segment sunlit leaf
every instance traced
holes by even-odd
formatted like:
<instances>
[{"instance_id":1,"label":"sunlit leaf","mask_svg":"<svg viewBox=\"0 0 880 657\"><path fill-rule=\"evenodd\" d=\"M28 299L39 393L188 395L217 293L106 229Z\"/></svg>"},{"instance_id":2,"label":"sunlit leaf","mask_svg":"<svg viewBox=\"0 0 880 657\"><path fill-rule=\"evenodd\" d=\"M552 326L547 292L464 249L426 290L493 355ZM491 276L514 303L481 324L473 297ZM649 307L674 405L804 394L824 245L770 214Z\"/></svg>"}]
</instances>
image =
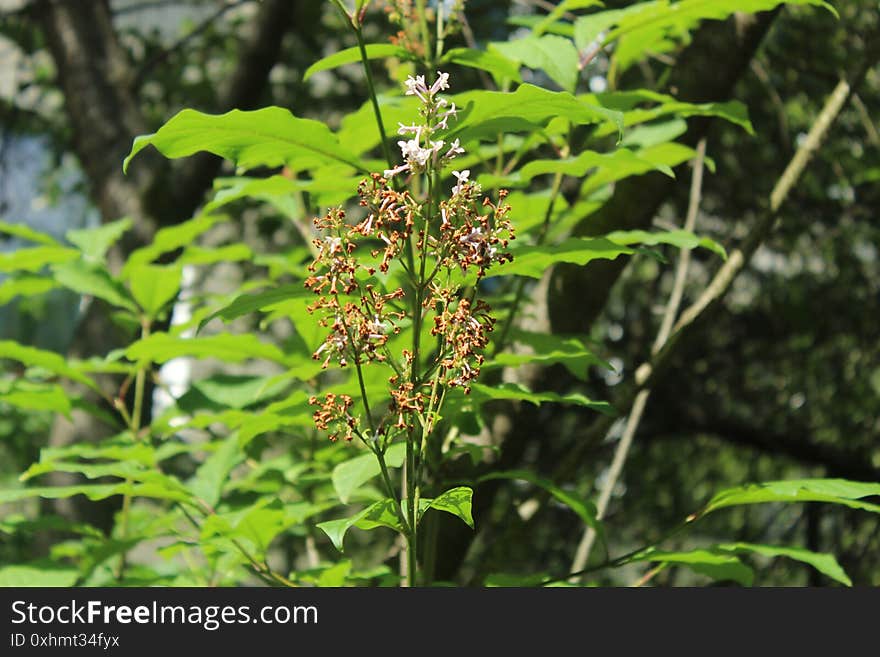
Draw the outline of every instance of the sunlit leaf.
<instances>
[{"instance_id":1,"label":"sunlit leaf","mask_svg":"<svg viewBox=\"0 0 880 657\"><path fill-rule=\"evenodd\" d=\"M354 46L334 53L317 61L306 70L303 76L303 81L307 81L311 76L318 72L333 69L343 65L362 61L360 47ZM410 55L406 49L396 45L384 43L365 44L366 55L369 60L393 57L408 59Z\"/></svg>"},{"instance_id":2,"label":"sunlit leaf","mask_svg":"<svg viewBox=\"0 0 880 657\"><path fill-rule=\"evenodd\" d=\"M324 123L315 120L298 118L285 109L278 107L268 107L252 111L233 110L221 115L206 114L190 109L183 110L166 122L156 133L135 138L130 154L124 160L123 168L126 172L133 157L147 146L152 145L168 158L186 157L201 151L207 151L231 161L237 166L248 169L258 166L272 167L286 165L296 170L308 169L333 161L342 162L364 172L368 172L362 163L348 151L340 146L338 140Z\"/></svg>"}]
</instances>

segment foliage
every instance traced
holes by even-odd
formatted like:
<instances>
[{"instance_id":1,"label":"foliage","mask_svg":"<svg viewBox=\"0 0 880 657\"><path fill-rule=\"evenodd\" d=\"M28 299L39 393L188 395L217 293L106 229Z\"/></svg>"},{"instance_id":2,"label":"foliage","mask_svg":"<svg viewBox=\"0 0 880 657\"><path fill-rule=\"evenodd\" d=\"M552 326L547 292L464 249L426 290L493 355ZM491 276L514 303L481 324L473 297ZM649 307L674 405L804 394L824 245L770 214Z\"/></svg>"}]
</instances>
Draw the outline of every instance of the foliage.
<instances>
[{"instance_id":1,"label":"foliage","mask_svg":"<svg viewBox=\"0 0 880 657\"><path fill-rule=\"evenodd\" d=\"M109 256L136 227L131 218L67 232L64 240L13 223L0 223L0 231L34 244L0 256L3 299L32 298L61 287L107 308L128 342L96 359L68 358L12 340L0 342L0 356L13 366L0 384L0 405L16 412L91 413L106 426L108 438L42 448L37 460L0 493L0 502L27 511L26 500L84 497L120 502L109 530L61 518L10 514L0 525L3 534L22 538L48 529L68 537L51 545L47 562L17 563L0 568L0 582L51 585L226 585L261 580L270 585L431 584L444 539L440 510L475 528L475 485L486 482L552 498L583 526L598 531L606 554L587 574L651 563L653 575L675 565L718 581L752 585L756 574L743 555L796 560L847 586L852 582L833 555L785 545L764 545L735 538L690 550L661 550L661 543L724 509L756 504L820 502L878 514L878 485L845 480L805 479L746 485L718 493L667 535L622 557L609 556L611 538L588 495L531 470L497 468L487 430L501 405L526 403L612 415L629 411L595 395L588 379L615 374L606 348L589 337L527 330L525 292L560 262L583 267L593 261L631 259L659 273L675 250L700 249L721 261L728 253L716 239L681 229L617 230L584 238L574 228L607 204L615 183L651 172L674 178L697 154L678 127L701 117L727 122L745 139L755 131L742 102L691 103L647 88L628 88L626 72L646 58L677 51L704 21L774 8L780 2L663 0L606 10L597 2L562 2L550 14L520 20L528 35L479 48L455 45L466 3L398 3L389 19L407 27L390 43L366 43L364 33L374 14L334 2L357 44L311 64L305 78L362 63L369 97L334 124L276 107L212 114L184 108L148 135L138 136L121 166L133 176L150 145L167 158L187 158L205 150L228 160L236 174L216 181L214 197L190 220L162 229L115 268ZM212 251L198 241L224 226L244 203L274 207L297 237L285 252L261 252L235 239ZM215 364L161 412L150 410L152 385L162 386L156 366L186 358ZM249 262L255 272L221 295L193 289L183 274L227 262ZM510 372L558 366L571 374L569 390L540 390L506 377ZM607 92L584 92L584 68L601 49L610 53ZM569 574L540 572L526 578L483 572L482 584L567 582ZM463 89L456 80L476 71L488 74L497 89ZM286 568L276 553L291 546L318 556ZM371 74L384 59L393 83L380 93ZM54 473L76 475L69 486L45 485L39 480ZM192 312L182 324L171 319L184 296ZM402 570L389 560L397 545L406 555ZM102 404L89 404L85 388L99 393ZM240 330L256 314L259 331ZM817 0L797 3L834 8Z\"/></svg>"}]
</instances>

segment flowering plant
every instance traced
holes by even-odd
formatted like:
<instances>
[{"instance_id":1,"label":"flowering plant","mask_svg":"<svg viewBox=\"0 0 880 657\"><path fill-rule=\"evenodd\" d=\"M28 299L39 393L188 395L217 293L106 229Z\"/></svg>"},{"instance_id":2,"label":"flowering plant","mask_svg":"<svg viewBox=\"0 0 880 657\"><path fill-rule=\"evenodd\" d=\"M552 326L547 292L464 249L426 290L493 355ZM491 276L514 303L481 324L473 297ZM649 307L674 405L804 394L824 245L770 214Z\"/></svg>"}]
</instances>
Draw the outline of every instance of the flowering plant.
<instances>
[{"instance_id":1,"label":"flowering plant","mask_svg":"<svg viewBox=\"0 0 880 657\"><path fill-rule=\"evenodd\" d=\"M314 240L316 256L304 285L318 297L308 308L330 332L312 356L326 368L332 363L356 369L360 393L359 407L350 395L331 393L309 398L318 408L313 415L316 427L329 432L330 440L359 438L378 458L410 554L411 583L415 581L420 489L425 473L424 452L441 418L446 390L458 386L468 394L471 382L478 377L495 319L488 304L478 297L480 283L492 265L513 260L507 248L514 235L503 189L494 203L469 176L469 170L451 172L455 182L448 194L442 186L445 169L464 151L457 138L448 144L441 137L456 116L456 107L439 95L449 87L449 75L440 71L430 87L422 75L406 79L406 93L420 100L420 121L398 127L403 163L362 181L357 190L365 216L351 224L340 207L313 222L323 236ZM398 437L406 441L403 497L398 497L388 475L383 455ZM369 397L363 367L386 367L388 402L382 408ZM409 339L400 339L406 324ZM424 342L428 336L435 340L429 348Z\"/></svg>"}]
</instances>

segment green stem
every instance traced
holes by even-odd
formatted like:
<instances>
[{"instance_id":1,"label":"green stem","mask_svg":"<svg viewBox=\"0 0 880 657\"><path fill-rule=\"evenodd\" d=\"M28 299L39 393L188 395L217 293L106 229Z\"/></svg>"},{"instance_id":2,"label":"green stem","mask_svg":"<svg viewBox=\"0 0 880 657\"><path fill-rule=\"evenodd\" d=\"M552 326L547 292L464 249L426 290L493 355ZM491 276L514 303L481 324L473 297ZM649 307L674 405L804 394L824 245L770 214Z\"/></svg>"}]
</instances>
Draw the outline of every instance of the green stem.
<instances>
[{"instance_id":1,"label":"green stem","mask_svg":"<svg viewBox=\"0 0 880 657\"><path fill-rule=\"evenodd\" d=\"M143 403L146 375L150 363L139 365L135 379L135 393L132 413L128 417L129 428L135 442L139 441L139 434L141 426L141 417L143 410ZM120 530L120 540L124 543L127 537L131 504L131 496L129 489L134 482L130 475L125 481L125 490L121 511ZM123 549L116 573L116 578L120 583L123 579L127 563L127 550ZM145 317L142 321L142 339L149 338L151 322Z\"/></svg>"},{"instance_id":2,"label":"green stem","mask_svg":"<svg viewBox=\"0 0 880 657\"><path fill-rule=\"evenodd\" d=\"M426 11L426 5L425 0L418 0L417 5L419 16L421 35L423 42L423 46L425 54L425 64L428 69L433 70L434 66L434 59L430 41L430 33L427 20Z\"/></svg>"},{"instance_id":3,"label":"green stem","mask_svg":"<svg viewBox=\"0 0 880 657\"><path fill-rule=\"evenodd\" d=\"M380 134L382 147L389 169L394 167L391 153L378 101L371 69L365 46L362 29L356 18L350 15L341 0L332 0L348 23L355 35L357 40L362 64L364 69L369 94L373 108L376 122Z\"/></svg>"}]
</instances>

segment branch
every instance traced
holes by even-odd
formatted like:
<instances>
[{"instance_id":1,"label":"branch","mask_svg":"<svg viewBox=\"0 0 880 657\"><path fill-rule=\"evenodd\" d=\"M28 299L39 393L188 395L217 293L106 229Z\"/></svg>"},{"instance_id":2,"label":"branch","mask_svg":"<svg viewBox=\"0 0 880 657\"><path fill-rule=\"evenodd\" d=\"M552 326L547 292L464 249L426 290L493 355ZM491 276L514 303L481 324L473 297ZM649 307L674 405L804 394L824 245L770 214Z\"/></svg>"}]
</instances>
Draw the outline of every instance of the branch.
<instances>
[{"instance_id":1,"label":"branch","mask_svg":"<svg viewBox=\"0 0 880 657\"><path fill-rule=\"evenodd\" d=\"M596 517L599 521L604 518L613 491L621 475L650 394L650 390L644 387L636 396L622 438L618 444L607 476L598 500ZM690 250L682 247L675 274L673 288L666 306L659 330L652 347L652 354L658 353L666 343L680 306L690 261ZM706 145L706 139L702 138L698 145L691 185L688 208L683 230L693 232L700 205ZM583 570L587 563L596 537L596 531L591 527L587 527L577 550L570 571L575 572Z\"/></svg>"},{"instance_id":2,"label":"branch","mask_svg":"<svg viewBox=\"0 0 880 657\"><path fill-rule=\"evenodd\" d=\"M830 128L851 95L864 79L867 72L880 56L880 33L867 41L872 45L863 62L848 80L842 79L829 97L806 138L777 182L770 197L769 207L760 218L740 248L735 249L698 299L683 312L664 346L647 362L640 366L635 372L635 384L617 405L619 409L632 407L640 392L651 387L671 360L683 338L691 334L712 308L716 306L730 288L733 281L773 229L782 206ZM564 481L572 475L585 451L606 434L613 421L603 416L588 430L587 435L574 446L555 474L554 481Z\"/></svg>"}]
</instances>

